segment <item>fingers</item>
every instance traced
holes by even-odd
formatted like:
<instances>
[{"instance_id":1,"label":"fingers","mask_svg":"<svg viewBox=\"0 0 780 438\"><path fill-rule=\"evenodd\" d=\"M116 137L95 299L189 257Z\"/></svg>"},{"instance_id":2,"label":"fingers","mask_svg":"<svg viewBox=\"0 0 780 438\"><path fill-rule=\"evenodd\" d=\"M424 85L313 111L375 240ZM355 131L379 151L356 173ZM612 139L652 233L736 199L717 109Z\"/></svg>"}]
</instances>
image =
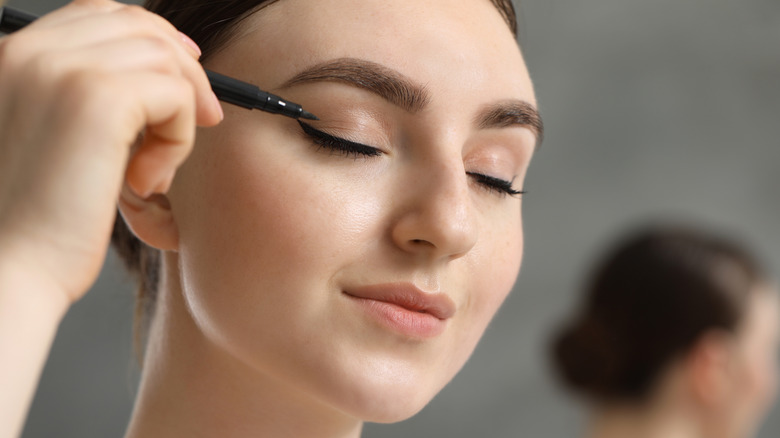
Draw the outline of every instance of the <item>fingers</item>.
<instances>
[{"instance_id":1,"label":"fingers","mask_svg":"<svg viewBox=\"0 0 780 438\"><path fill-rule=\"evenodd\" d=\"M63 51L47 58L47 69L72 70L84 65L92 64L95 72L118 74L134 71L152 71L177 76L182 76L192 83L195 96L196 112L196 123L201 126L213 126L222 119L222 109L213 92L203 69L193 58L178 48L171 47L171 43L154 36L137 37L102 41L90 46L68 51Z\"/></svg>"},{"instance_id":2,"label":"fingers","mask_svg":"<svg viewBox=\"0 0 780 438\"><path fill-rule=\"evenodd\" d=\"M73 155L78 149L78 154L95 158L100 155L110 155L109 163L124 163L138 132L144 129L143 141L128 161L124 176L129 186L142 197L167 190L167 182L192 149L195 132L195 113L193 88L190 82L174 76L153 72L142 71L116 75L86 74L72 79L69 88L73 93L63 98L71 100L84 96L77 113L66 119L59 119L53 124L61 134L61 145L74 145L68 148ZM101 120L100 125L77 126L97 119ZM91 88L89 97L78 90ZM105 148L111 141L120 148ZM87 128L90 134L85 137L84 132Z\"/></svg>"},{"instance_id":3,"label":"fingers","mask_svg":"<svg viewBox=\"0 0 780 438\"><path fill-rule=\"evenodd\" d=\"M91 15L102 12L107 13L126 6L115 1L103 0L75 0L65 6L60 8L55 11L40 18L28 27L33 27L37 28L50 26L71 20L75 18Z\"/></svg>"},{"instance_id":4,"label":"fingers","mask_svg":"<svg viewBox=\"0 0 780 438\"><path fill-rule=\"evenodd\" d=\"M194 143L195 131L195 108L191 100L193 94L188 82L151 78L142 73L132 80L144 85L141 97L143 116L148 122L141 145L129 161L125 176L128 185L140 195L145 198L154 193L165 193L169 187L176 170L189 154ZM146 86L149 80L155 80L154 86Z\"/></svg>"},{"instance_id":5,"label":"fingers","mask_svg":"<svg viewBox=\"0 0 780 438\"><path fill-rule=\"evenodd\" d=\"M197 60L200 54L196 45L161 17L136 6L128 6L105 0L79 0L35 22L35 28L13 37L13 43L7 41L5 51L13 50L24 52L10 55L15 59L24 59L26 52L32 56L37 54L69 52L85 65L94 64L97 70L111 70L111 63L132 69L132 62L139 59L148 60L156 59L159 63L156 67L173 74L181 74L193 83L196 97L196 122L202 126L213 126L222 119L222 109L212 91L205 73ZM118 52L101 51L113 41L129 41L135 39L142 41L136 44L117 45ZM177 62L180 68L171 68L171 61ZM85 49L84 53L79 54L77 49ZM94 56L85 64L88 56ZM143 63L143 67L149 67L148 63ZM133 53L137 50L145 53Z\"/></svg>"},{"instance_id":6,"label":"fingers","mask_svg":"<svg viewBox=\"0 0 780 438\"><path fill-rule=\"evenodd\" d=\"M196 45L161 17L136 6L129 6L107 0L76 0L67 6L40 19L23 31L15 34L0 43L0 70L16 73L18 83L36 83L46 87L23 93L26 100L43 95L63 97L63 90L68 90L69 102L60 101L58 105L81 109L82 115L62 113L70 121L62 124L63 130L77 136L88 129L89 123L80 127L81 122L102 119L104 125L90 141L79 143L95 152L116 140L128 148L139 131L145 131L143 142L127 164L126 177L129 185L139 194L144 195L157 191L165 191L176 169L191 150L196 125L209 126L217 124L223 118L221 106L213 92L203 69L197 60L201 53ZM6 89L3 95L16 95L16 90Z\"/></svg>"}]
</instances>

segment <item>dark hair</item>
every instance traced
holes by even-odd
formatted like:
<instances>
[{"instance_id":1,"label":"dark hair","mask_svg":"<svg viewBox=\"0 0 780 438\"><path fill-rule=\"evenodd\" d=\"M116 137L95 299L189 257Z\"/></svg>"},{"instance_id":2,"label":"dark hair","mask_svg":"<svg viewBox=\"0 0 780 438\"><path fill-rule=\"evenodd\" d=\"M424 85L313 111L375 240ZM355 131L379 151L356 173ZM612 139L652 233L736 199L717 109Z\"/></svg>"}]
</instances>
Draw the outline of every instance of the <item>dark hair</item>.
<instances>
[{"instance_id":1,"label":"dark hair","mask_svg":"<svg viewBox=\"0 0 780 438\"><path fill-rule=\"evenodd\" d=\"M552 344L552 358L558 375L570 389L600 401L613 402L639 402L647 397L666 366L689 350L706 332L713 330L735 331L742 320L748 298L766 279L756 260L734 241L696 229L673 226L656 226L632 235L614 248L595 271L586 291L582 305L576 317L558 333Z\"/></svg>"},{"instance_id":2,"label":"dark hair","mask_svg":"<svg viewBox=\"0 0 780 438\"><path fill-rule=\"evenodd\" d=\"M229 43L240 23L255 12L278 1L274 0L147 0L143 7L162 16L197 43L202 52L201 62L204 62L220 48ZM136 295L135 322L135 352L141 357L143 340L154 310L159 283L160 259L160 252L144 244L131 232L120 215L117 215L111 239L113 245L129 272L138 279L139 286ZM517 23L515 11L511 0L491 0L507 23L514 35L517 36Z\"/></svg>"}]
</instances>

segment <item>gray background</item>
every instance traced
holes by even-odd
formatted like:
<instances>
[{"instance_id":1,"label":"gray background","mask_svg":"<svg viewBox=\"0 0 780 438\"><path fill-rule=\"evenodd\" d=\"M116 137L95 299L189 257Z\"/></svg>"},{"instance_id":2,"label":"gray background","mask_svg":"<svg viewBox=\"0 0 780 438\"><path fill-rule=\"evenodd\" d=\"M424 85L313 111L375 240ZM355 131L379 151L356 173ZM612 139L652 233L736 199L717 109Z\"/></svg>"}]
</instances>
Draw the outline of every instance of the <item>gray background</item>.
<instances>
[{"instance_id":1,"label":"gray background","mask_svg":"<svg viewBox=\"0 0 780 438\"><path fill-rule=\"evenodd\" d=\"M780 13L779 0L522 0L521 37L549 133L531 168L525 201L526 257L518 284L463 372L418 416L400 425L368 425L364 435L369 438L407 436L492 437L578 437L581 419L577 405L560 392L546 371L545 346L549 332L571 307L578 282L603 243L635 221L663 217L688 218L735 231L760 248L775 273L780 261L780 200L777 195L780 182ZM92 292L74 306L62 324L33 405L23 437L90 437L121 436L130 413L138 372L131 349L132 286L112 255ZM40 14L65 3L61 0L22 0L9 4ZM776 406L762 429L761 438L777 437L780 433L780 409Z\"/></svg>"}]
</instances>

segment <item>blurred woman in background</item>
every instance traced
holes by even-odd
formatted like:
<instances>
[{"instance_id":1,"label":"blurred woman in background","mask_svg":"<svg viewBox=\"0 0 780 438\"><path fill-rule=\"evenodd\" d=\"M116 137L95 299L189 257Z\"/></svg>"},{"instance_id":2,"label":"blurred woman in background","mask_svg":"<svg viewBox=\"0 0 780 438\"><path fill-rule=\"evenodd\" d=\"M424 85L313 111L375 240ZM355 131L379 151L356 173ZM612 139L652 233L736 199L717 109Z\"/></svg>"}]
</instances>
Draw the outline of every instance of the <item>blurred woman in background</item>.
<instances>
[{"instance_id":1,"label":"blurred woman in background","mask_svg":"<svg viewBox=\"0 0 780 438\"><path fill-rule=\"evenodd\" d=\"M566 386L584 399L590 410L589 438L743 438L752 436L775 394L778 344L778 296L775 288L752 255L735 242L696 229L677 227L654 227L634 235L613 249L596 270L588 285L579 310L554 339L551 350L555 371Z\"/></svg>"}]
</instances>

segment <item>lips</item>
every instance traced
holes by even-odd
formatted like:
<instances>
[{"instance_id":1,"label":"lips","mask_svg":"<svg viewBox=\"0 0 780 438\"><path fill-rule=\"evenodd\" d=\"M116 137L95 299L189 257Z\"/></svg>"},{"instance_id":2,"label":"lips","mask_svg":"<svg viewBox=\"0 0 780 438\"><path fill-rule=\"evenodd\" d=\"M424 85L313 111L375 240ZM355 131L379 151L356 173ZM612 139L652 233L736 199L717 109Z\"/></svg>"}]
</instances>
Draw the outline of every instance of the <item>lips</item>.
<instances>
[{"instance_id":1,"label":"lips","mask_svg":"<svg viewBox=\"0 0 780 438\"><path fill-rule=\"evenodd\" d=\"M454 303L447 295L440 293L426 293L409 283L396 283L365 286L344 291L345 295L350 298L372 317L384 326L402 334L414 338L429 338L437 336L445 330L447 321L455 314L456 308Z\"/></svg>"}]
</instances>

